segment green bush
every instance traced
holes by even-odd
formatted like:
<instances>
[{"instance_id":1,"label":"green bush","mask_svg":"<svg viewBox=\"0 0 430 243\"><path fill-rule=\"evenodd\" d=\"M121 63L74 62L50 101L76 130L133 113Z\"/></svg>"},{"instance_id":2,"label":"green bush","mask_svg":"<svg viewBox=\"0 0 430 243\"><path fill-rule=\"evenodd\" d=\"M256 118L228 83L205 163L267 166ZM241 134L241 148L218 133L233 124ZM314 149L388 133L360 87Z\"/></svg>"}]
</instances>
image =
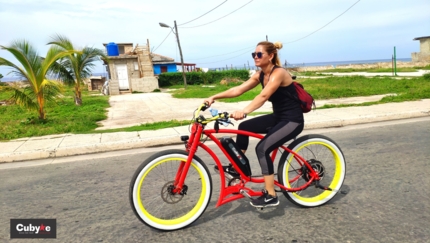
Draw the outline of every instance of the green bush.
<instances>
[{"instance_id":1,"label":"green bush","mask_svg":"<svg viewBox=\"0 0 430 243\"><path fill-rule=\"evenodd\" d=\"M209 71L205 73L203 72L187 72L186 74L187 84L192 85L208 84L219 83L222 79L227 78L237 78L246 81L249 77L249 71L244 69L245 70L237 70L215 71ZM159 75L159 86L164 87L176 85L183 85L183 79L182 72L169 72L167 73L163 73Z\"/></svg>"},{"instance_id":2,"label":"green bush","mask_svg":"<svg viewBox=\"0 0 430 243\"><path fill-rule=\"evenodd\" d=\"M423 76L423 77L425 80L429 80L430 82L430 73L425 73Z\"/></svg>"}]
</instances>

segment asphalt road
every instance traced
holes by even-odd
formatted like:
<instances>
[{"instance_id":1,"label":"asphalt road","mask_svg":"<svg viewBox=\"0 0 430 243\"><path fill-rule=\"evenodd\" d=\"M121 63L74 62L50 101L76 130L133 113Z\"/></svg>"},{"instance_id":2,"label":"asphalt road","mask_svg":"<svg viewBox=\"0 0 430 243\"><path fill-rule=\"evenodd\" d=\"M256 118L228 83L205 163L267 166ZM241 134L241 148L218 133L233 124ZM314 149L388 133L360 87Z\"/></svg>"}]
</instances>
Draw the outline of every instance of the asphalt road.
<instances>
[{"instance_id":1,"label":"asphalt road","mask_svg":"<svg viewBox=\"0 0 430 243\"><path fill-rule=\"evenodd\" d=\"M250 206L247 199L237 201L215 208L219 190L219 180L213 172L214 189L210 205L202 217L188 228L172 232L161 232L148 228L135 217L129 205L128 192L131 177L140 163L155 151L163 148L136 150L77 157L63 159L47 165L39 165L35 162L10 165L0 165L0 242L9 242L10 218L57 218L57 242L278 242L430 242L430 163L430 118L405 121L347 127L339 129L329 129L306 132L311 133L317 132L328 136L333 139L341 146L347 161L347 172L343 190L347 194L339 194L329 203L321 207L306 209L295 206L280 194L281 204L275 209L257 210ZM212 168L212 164L203 153L198 154ZM31 242L36 240L23 239L12 242ZM255 161L255 156L248 153L250 161ZM26 165L26 167L12 168L17 165ZM259 169L255 162L253 169Z\"/></svg>"}]
</instances>

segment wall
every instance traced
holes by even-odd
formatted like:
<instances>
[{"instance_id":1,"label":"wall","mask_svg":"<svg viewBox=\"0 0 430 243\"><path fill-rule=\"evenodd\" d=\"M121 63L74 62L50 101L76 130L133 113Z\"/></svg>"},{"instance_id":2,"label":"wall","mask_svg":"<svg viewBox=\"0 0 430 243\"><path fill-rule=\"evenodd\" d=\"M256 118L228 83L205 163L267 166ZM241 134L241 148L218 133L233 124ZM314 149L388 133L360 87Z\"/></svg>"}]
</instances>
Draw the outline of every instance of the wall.
<instances>
[{"instance_id":1,"label":"wall","mask_svg":"<svg viewBox=\"0 0 430 243\"><path fill-rule=\"evenodd\" d=\"M149 92L153 92L155 89L159 89L158 83L158 79L155 77L145 77L141 78L135 79L131 79L131 84L133 92L134 91L141 92L145 92L145 93Z\"/></svg>"},{"instance_id":2,"label":"wall","mask_svg":"<svg viewBox=\"0 0 430 243\"><path fill-rule=\"evenodd\" d=\"M426 38L428 39L421 39L420 42L420 53L425 53L430 54L430 38Z\"/></svg>"},{"instance_id":3,"label":"wall","mask_svg":"<svg viewBox=\"0 0 430 243\"><path fill-rule=\"evenodd\" d=\"M424 39L420 39L420 52L415 52L411 54L411 57L413 62L417 62L430 61L430 38L426 38Z\"/></svg>"},{"instance_id":4,"label":"wall","mask_svg":"<svg viewBox=\"0 0 430 243\"><path fill-rule=\"evenodd\" d=\"M415 52L411 54L412 61L415 62L430 62L430 53Z\"/></svg>"},{"instance_id":5,"label":"wall","mask_svg":"<svg viewBox=\"0 0 430 243\"><path fill-rule=\"evenodd\" d=\"M122 64L126 64L130 91L133 91L132 86L130 80L134 78L140 78L140 74L139 70L135 70L135 67L134 62L137 62L137 57L130 56L127 58L111 57L110 60L109 64L110 74L109 87L109 91L111 95L116 95L120 94L119 89L119 83L115 65Z\"/></svg>"},{"instance_id":6,"label":"wall","mask_svg":"<svg viewBox=\"0 0 430 243\"><path fill-rule=\"evenodd\" d=\"M157 75L161 74L161 66L167 66L167 72L177 72L177 69L176 64L172 63L170 64L154 64L153 66L154 70L154 74Z\"/></svg>"}]
</instances>

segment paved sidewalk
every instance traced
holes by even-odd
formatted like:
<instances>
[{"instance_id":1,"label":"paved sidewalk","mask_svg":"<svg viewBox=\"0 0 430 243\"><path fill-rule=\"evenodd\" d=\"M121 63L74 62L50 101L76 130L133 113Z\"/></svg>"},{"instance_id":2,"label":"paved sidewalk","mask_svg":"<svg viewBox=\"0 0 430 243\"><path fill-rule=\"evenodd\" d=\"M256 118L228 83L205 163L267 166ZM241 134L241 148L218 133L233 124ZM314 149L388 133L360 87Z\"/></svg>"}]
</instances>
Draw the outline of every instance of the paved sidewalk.
<instances>
[{"instance_id":1,"label":"paved sidewalk","mask_svg":"<svg viewBox=\"0 0 430 243\"><path fill-rule=\"evenodd\" d=\"M188 135L188 125L178 127L152 131L128 132L93 134L63 134L39 137L25 138L0 143L0 162L24 161L103 152L157 146L177 144L181 142L179 138L182 135ZM109 108L108 119L99 123L102 129L116 128L137 125L144 123L171 120L191 120L193 112L204 99L175 99L166 93L147 93L145 94L134 94L114 96L110 97L111 108ZM318 109L309 113L305 114L305 130L311 129L335 127L340 127L349 125L382 121L430 116L430 98L420 101L353 107L326 109ZM361 97L317 101L317 107L327 104L336 104L359 103L380 100L384 95ZM219 110L231 112L244 107L248 102L229 103L217 102L211 106ZM267 103L257 111L271 111L271 102ZM239 122L233 121L236 129ZM210 116L209 112L204 113Z\"/></svg>"}]
</instances>

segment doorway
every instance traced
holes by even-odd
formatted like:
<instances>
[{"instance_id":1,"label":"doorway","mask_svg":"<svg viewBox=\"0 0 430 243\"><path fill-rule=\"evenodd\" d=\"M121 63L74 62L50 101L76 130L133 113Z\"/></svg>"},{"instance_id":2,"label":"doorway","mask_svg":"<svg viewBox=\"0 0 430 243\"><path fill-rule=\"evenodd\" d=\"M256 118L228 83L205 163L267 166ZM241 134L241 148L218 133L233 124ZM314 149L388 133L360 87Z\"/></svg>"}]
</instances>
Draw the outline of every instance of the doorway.
<instances>
[{"instance_id":1,"label":"doorway","mask_svg":"<svg viewBox=\"0 0 430 243\"><path fill-rule=\"evenodd\" d=\"M127 69L127 65L125 64L117 64L116 67L117 74L118 78L119 86L119 90L129 90L128 74Z\"/></svg>"}]
</instances>

